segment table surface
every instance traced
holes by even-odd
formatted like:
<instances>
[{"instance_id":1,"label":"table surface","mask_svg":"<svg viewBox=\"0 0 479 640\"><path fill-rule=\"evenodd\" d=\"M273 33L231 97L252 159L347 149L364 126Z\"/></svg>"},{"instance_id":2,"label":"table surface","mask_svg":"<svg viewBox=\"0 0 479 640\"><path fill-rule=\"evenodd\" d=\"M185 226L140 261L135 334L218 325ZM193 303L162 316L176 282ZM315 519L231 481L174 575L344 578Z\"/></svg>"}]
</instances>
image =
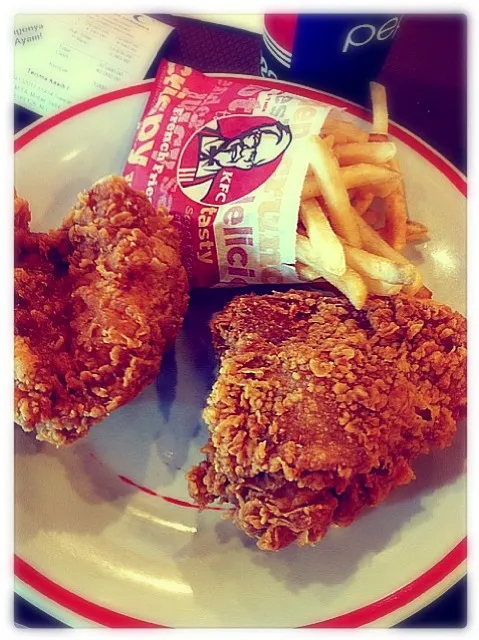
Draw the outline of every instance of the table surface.
<instances>
[{"instance_id":1,"label":"table surface","mask_svg":"<svg viewBox=\"0 0 479 640\"><path fill-rule=\"evenodd\" d=\"M430 144L466 174L467 160L467 90L466 17L459 15L433 16L406 15L379 78L387 87L391 119L406 127ZM176 27L162 54L173 61L189 65L203 72L225 72L258 75L262 37L257 34L182 17L154 14L158 18ZM397 626L406 628L464 628L467 620L466 603L467 583L465 577L438 600ZM43 613L15 595L14 600L14 617L16 625L38 628L63 627L64 625ZM14 116L16 133L39 117L15 105ZM154 77L160 56L150 68L147 77Z\"/></svg>"}]
</instances>

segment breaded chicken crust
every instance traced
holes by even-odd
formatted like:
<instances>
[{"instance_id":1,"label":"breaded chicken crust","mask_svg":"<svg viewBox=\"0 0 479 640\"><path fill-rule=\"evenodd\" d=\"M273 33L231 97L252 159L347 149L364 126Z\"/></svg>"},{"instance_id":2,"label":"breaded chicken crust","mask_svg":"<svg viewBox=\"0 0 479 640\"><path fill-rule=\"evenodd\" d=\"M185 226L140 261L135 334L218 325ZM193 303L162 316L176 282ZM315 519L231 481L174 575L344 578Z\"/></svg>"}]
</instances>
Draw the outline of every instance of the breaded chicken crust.
<instances>
[{"instance_id":1,"label":"breaded chicken crust","mask_svg":"<svg viewBox=\"0 0 479 640\"><path fill-rule=\"evenodd\" d=\"M401 295L388 298L370 297L364 309L357 312L345 298L328 297L316 291L293 291L268 295L248 295L235 298L212 322L213 341L221 361L217 379L203 414L211 437L203 450L207 459L187 473L190 495L202 507L217 499L233 504L231 516L243 532L256 539L260 549L278 550L296 541L301 546L321 541L331 525L348 526L357 518L363 507L380 504L394 487L409 483L415 476L411 465L415 458L435 447L450 446L458 420L466 411L466 319L442 304Z\"/></svg>"},{"instance_id":2,"label":"breaded chicken crust","mask_svg":"<svg viewBox=\"0 0 479 640\"><path fill-rule=\"evenodd\" d=\"M28 203L19 197L15 197L15 373L15 421L26 431L36 430L37 438L58 446L70 444L87 433L89 427L135 397L158 373L165 348L173 342L181 326L188 302L188 285L186 273L180 261L179 238L166 209L155 210L145 195L131 189L123 178L111 177L100 182L78 196L78 202L67 215L59 229L48 233L32 233L29 228L31 216Z\"/></svg>"}]
</instances>

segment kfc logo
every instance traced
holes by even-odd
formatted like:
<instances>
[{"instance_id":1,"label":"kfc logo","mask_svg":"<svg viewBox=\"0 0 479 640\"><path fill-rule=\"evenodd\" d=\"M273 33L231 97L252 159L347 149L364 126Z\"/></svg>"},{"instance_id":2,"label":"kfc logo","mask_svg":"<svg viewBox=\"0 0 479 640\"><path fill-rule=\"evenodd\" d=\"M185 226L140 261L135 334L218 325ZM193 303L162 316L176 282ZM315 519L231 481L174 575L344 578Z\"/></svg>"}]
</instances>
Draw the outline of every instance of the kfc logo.
<instances>
[{"instance_id":1,"label":"kfc logo","mask_svg":"<svg viewBox=\"0 0 479 640\"><path fill-rule=\"evenodd\" d=\"M227 116L214 120L195 133L186 144L178 165L178 183L185 194L191 199L199 203L220 206L240 199L253 191L267 180L274 172L280 163L284 153L292 141L292 135L289 127L270 117L244 115L242 116Z\"/></svg>"}]
</instances>

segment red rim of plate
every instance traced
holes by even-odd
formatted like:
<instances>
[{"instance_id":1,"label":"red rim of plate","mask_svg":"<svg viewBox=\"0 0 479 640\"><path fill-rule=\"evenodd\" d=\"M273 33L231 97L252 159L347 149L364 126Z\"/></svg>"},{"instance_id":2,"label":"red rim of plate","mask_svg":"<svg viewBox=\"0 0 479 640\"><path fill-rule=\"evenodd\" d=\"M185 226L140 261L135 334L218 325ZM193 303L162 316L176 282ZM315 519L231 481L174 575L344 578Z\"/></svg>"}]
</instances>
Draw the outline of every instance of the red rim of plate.
<instances>
[{"instance_id":1,"label":"red rim of plate","mask_svg":"<svg viewBox=\"0 0 479 640\"><path fill-rule=\"evenodd\" d=\"M342 615L305 626L309 628L354 628L366 625L386 616L414 601L448 577L467 558L467 538L465 537L443 558L420 576L391 594L377 601ZM60 586L39 572L15 554L14 559L14 574L21 582L68 611L106 627L115 628L161 628L165 626L133 618L92 603ZM91 98L35 123L15 138L14 149L15 153L44 133L65 121L94 108L119 99L148 92L154 86L154 79ZM406 144L439 170L457 189L463 196L467 198L467 185L465 177L448 161L435 150L409 131L391 121L389 130L392 135ZM280 81L267 80L262 78L261 82L270 86L284 89L290 87L297 94L310 99L319 100L337 107L346 109L349 113L366 121L370 121L370 112L358 105L329 94L306 87ZM235 76L231 74L211 74L252 80L253 76Z\"/></svg>"}]
</instances>

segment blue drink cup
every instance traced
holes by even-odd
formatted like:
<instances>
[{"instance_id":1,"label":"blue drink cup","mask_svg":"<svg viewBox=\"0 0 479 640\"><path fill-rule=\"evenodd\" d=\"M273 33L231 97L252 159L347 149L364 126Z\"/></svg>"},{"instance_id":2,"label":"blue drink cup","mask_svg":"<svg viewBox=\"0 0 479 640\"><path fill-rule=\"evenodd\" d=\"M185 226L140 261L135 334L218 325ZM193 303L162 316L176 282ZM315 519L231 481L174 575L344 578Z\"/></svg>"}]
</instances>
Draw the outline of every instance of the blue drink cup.
<instances>
[{"instance_id":1,"label":"blue drink cup","mask_svg":"<svg viewBox=\"0 0 479 640\"><path fill-rule=\"evenodd\" d=\"M265 19L261 65L261 76L286 80L309 86L359 102L367 101L369 81L375 80L381 69L400 26L401 15L365 14L266 14Z\"/></svg>"}]
</instances>

